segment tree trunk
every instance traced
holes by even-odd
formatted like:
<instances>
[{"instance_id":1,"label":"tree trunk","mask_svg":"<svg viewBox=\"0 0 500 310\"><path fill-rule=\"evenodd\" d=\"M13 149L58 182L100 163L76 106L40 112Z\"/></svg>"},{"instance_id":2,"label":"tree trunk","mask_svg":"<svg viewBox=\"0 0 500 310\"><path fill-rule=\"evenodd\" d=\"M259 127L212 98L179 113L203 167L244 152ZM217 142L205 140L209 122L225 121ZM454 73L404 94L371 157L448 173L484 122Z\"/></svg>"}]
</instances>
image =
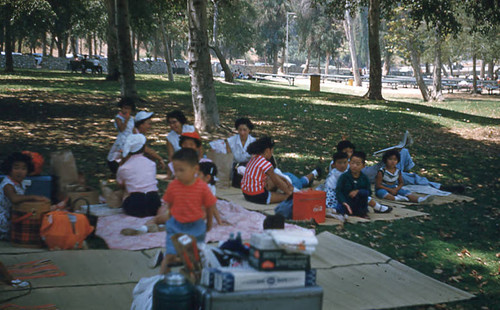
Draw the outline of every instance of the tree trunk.
<instances>
[{"instance_id":1,"label":"tree trunk","mask_svg":"<svg viewBox=\"0 0 500 310\"><path fill-rule=\"evenodd\" d=\"M211 65L209 48L208 44L206 0L187 0L187 8L189 27L189 36L188 49L190 71L192 96L195 118L195 127L200 131L214 131L220 124Z\"/></svg>"},{"instance_id":2,"label":"tree trunk","mask_svg":"<svg viewBox=\"0 0 500 310\"><path fill-rule=\"evenodd\" d=\"M226 82L232 83L234 80L233 75L224 55L223 54L220 50L218 44L217 36L218 34L218 4L217 0L212 0L214 7L213 31L213 35L212 39L213 45L212 49L215 53L224 72L224 78Z\"/></svg>"},{"instance_id":3,"label":"tree trunk","mask_svg":"<svg viewBox=\"0 0 500 310\"><path fill-rule=\"evenodd\" d=\"M453 64L451 60L452 59L448 59L448 63L450 70L450 76L452 77L454 76L453 69Z\"/></svg>"},{"instance_id":4,"label":"tree trunk","mask_svg":"<svg viewBox=\"0 0 500 310\"><path fill-rule=\"evenodd\" d=\"M444 76L448 76L448 74L444 65L443 63L441 66L441 69Z\"/></svg>"},{"instance_id":5,"label":"tree trunk","mask_svg":"<svg viewBox=\"0 0 500 310\"><path fill-rule=\"evenodd\" d=\"M136 61L140 61L140 52L141 38L139 34L137 36L136 55L136 59L135 59Z\"/></svg>"},{"instance_id":6,"label":"tree trunk","mask_svg":"<svg viewBox=\"0 0 500 310\"><path fill-rule=\"evenodd\" d=\"M420 67L420 56L418 52L415 48L415 44L411 38L408 42L408 48L410 52L410 60L413 71L414 76L416 80L416 83L422 95L422 99L426 102L429 101L429 92L424 80L422 74Z\"/></svg>"},{"instance_id":7,"label":"tree trunk","mask_svg":"<svg viewBox=\"0 0 500 310\"><path fill-rule=\"evenodd\" d=\"M167 30L165 26L163 20L163 18L160 14L159 20L160 18L160 23L162 35L162 39L164 50L164 56L167 67L167 72L169 81L173 82L174 80L173 72L172 67L172 60L170 57L170 48L168 43Z\"/></svg>"},{"instance_id":8,"label":"tree trunk","mask_svg":"<svg viewBox=\"0 0 500 310\"><path fill-rule=\"evenodd\" d=\"M10 23L10 17L12 13L10 10L7 14L8 19L7 17L5 20L5 67L4 71L7 72L14 72L13 59L12 53L13 51L13 41L12 43L13 36L12 31L12 27ZM9 10L11 5L7 5L7 10Z\"/></svg>"},{"instance_id":9,"label":"tree trunk","mask_svg":"<svg viewBox=\"0 0 500 310\"><path fill-rule=\"evenodd\" d=\"M87 39L88 51L89 59L91 58L92 54L93 47L92 40L92 35L90 34L88 34Z\"/></svg>"},{"instance_id":10,"label":"tree trunk","mask_svg":"<svg viewBox=\"0 0 500 310\"><path fill-rule=\"evenodd\" d=\"M305 66L302 72L302 74L305 74L309 72L310 61L311 55L311 49L309 45L307 52L307 56Z\"/></svg>"},{"instance_id":11,"label":"tree trunk","mask_svg":"<svg viewBox=\"0 0 500 310\"><path fill-rule=\"evenodd\" d=\"M443 99L442 88L441 67L442 67L441 54L442 41L440 36L436 36L435 53L434 65L433 76L433 83L432 100L438 101L442 101Z\"/></svg>"},{"instance_id":12,"label":"tree trunk","mask_svg":"<svg viewBox=\"0 0 500 310\"><path fill-rule=\"evenodd\" d=\"M282 74L284 74L286 73L285 64L285 60L286 46L283 46L282 52L282 56L279 63L279 69Z\"/></svg>"},{"instance_id":13,"label":"tree trunk","mask_svg":"<svg viewBox=\"0 0 500 310\"><path fill-rule=\"evenodd\" d=\"M100 55L98 54L97 41L97 37L94 33L93 37L94 47L94 55Z\"/></svg>"},{"instance_id":14,"label":"tree trunk","mask_svg":"<svg viewBox=\"0 0 500 310\"><path fill-rule=\"evenodd\" d=\"M359 68L354 35L353 23L352 19L348 10L345 11L344 27L345 33L349 43L349 47L351 58L351 62L354 81L355 86L361 86L361 80L359 72Z\"/></svg>"},{"instance_id":15,"label":"tree trunk","mask_svg":"<svg viewBox=\"0 0 500 310\"><path fill-rule=\"evenodd\" d=\"M488 64L488 75L491 80L493 80L494 70L494 62L492 59Z\"/></svg>"},{"instance_id":16,"label":"tree trunk","mask_svg":"<svg viewBox=\"0 0 500 310\"><path fill-rule=\"evenodd\" d=\"M367 93L364 97L373 100L383 100L382 91L382 82L381 59L379 36L380 14L380 0L369 0L369 12L368 16L369 28L369 38L370 60L370 66L369 89Z\"/></svg>"},{"instance_id":17,"label":"tree trunk","mask_svg":"<svg viewBox=\"0 0 500 310\"><path fill-rule=\"evenodd\" d=\"M51 33L51 42L49 46L49 56L52 57L53 55L54 46L55 42L53 35Z\"/></svg>"},{"instance_id":18,"label":"tree trunk","mask_svg":"<svg viewBox=\"0 0 500 310\"><path fill-rule=\"evenodd\" d=\"M485 74L486 62L483 58L481 61L480 75L481 79L484 79L485 78Z\"/></svg>"},{"instance_id":19,"label":"tree trunk","mask_svg":"<svg viewBox=\"0 0 500 310\"><path fill-rule=\"evenodd\" d=\"M107 43L108 51L107 49L108 59L107 72L106 80L111 81L118 81L120 77L119 65L118 54L118 44L116 24L116 13L115 0L105 0L105 3L108 15L107 32Z\"/></svg>"},{"instance_id":20,"label":"tree trunk","mask_svg":"<svg viewBox=\"0 0 500 310\"><path fill-rule=\"evenodd\" d=\"M385 49L384 52L384 62L382 71L382 75L385 76L389 75L390 74L390 70L392 57L392 52L388 51L390 50Z\"/></svg>"},{"instance_id":21,"label":"tree trunk","mask_svg":"<svg viewBox=\"0 0 500 310\"><path fill-rule=\"evenodd\" d=\"M78 52L77 49L76 38L73 36L71 36L70 39L70 43L71 49L73 56L73 57L77 57Z\"/></svg>"},{"instance_id":22,"label":"tree trunk","mask_svg":"<svg viewBox=\"0 0 500 310\"><path fill-rule=\"evenodd\" d=\"M47 55L47 39L45 31L42 36L42 53L43 57L46 57Z\"/></svg>"},{"instance_id":23,"label":"tree trunk","mask_svg":"<svg viewBox=\"0 0 500 310\"><path fill-rule=\"evenodd\" d=\"M18 41L18 51L16 52L21 53L22 53L22 45L23 39L21 36Z\"/></svg>"},{"instance_id":24,"label":"tree trunk","mask_svg":"<svg viewBox=\"0 0 500 310\"><path fill-rule=\"evenodd\" d=\"M477 74L476 63L477 57L476 52L474 49L473 52L472 58L473 64L473 73L472 71L473 77L473 88L472 92L473 94L477 94Z\"/></svg>"},{"instance_id":25,"label":"tree trunk","mask_svg":"<svg viewBox=\"0 0 500 310\"><path fill-rule=\"evenodd\" d=\"M278 72L278 66L278 50L277 45L273 53L273 65L272 72L273 74L277 74Z\"/></svg>"},{"instance_id":26,"label":"tree trunk","mask_svg":"<svg viewBox=\"0 0 500 310\"><path fill-rule=\"evenodd\" d=\"M132 46L130 40L130 28L129 19L128 0L116 0L116 9L118 49L118 54L120 73L121 94L122 98L129 98L133 100L139 99L136 89L133 55Z\"/></svg>"},{"instance_id":27,"label":"tree trunk","mask_svg":"<svg viewBox=\"0 0 500 310\"><path fill-rule=\"evenodd\" d=\"M329 66L331 55L331 54L328 50L326 53L325 59L326 57L325 63L325 67L324 74L327 75L329 74Z\"/></svg>"},{"instance_id":28,"label":"tree trunk","mask_svg":"<svg viewBox=\"0 0 500 310\"><path fill-rule=\"evenodd\" d=\"M154 38L153 55L155 61L157 61L159 52L159 43L160 45L159 34L160 30L157 30L155 33ZM163 26L162 29L161 31L163 31ZM167 59L166 56L165 59Z\"/></svg>"},{"instance_id":29,"label":"tree trunk","mask_svg":"<svg viewBox=\"0 0 500 310\"><path fill-rule=\"evenodd\" d=\"M428 62L426 62L425 65L425 73L427 76L430 75L430 66Z\"/></svg>"}]
</instances>

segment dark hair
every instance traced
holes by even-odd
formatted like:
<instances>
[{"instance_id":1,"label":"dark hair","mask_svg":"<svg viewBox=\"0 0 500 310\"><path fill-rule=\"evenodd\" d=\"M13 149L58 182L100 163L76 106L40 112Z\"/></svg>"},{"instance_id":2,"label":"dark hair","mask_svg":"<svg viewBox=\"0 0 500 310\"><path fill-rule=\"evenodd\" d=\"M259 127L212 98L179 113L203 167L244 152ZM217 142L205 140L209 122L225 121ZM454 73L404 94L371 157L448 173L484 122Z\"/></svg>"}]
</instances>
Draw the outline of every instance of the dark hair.
<instances>
[{"instance_id":1,"label":"dark hair","mask_svg":"<svg viewBox=\"0 0 500 310\"><path fill-rule=\"evenodd\" d=\"M361 159L362 159L363 164L364 163L366 159L366 153L365 153L361 151L354 151L351 157L352 160L352 157L357 157Z\"/></svg>"},{"instance_id":2,"label":"dark hair","mask_svg":"<svg viewBox=\"0 0 500 310\"><path fill-rule=\"evenodd\" d=\"M11 173L14 163L18 162L22 162L26 164L28 170L28 174L34 171L34 167L31 156L19 152L15 152L11 154L4 160L4 161L2 165L2 170L7 176Z\"/></svg>"},{"instance_id":3,"label":"dark hair","mask_svg":"<svg viewBox=\"0 0 500 310\"><path fill-rule=\"evenodd\" d=\"M273 148L275 144L273 140L268 136L265 136L253 142L248 146L247 151L248 153L252 155L261 154L268 148Z\"/></svg>"},{"instance_id":4,"label":"dark hair","mask_svg":"<svg viewBox=\"0 0 500 310\"><path fill-rule=\"evenodd\" d=\"M353 148L351 149L355 150L355 145L349 141L347 140L343 140L339 142L336 147L338 152L342 152L344 149L349 148Z\"/></svg>"},{"instance_id":5,"label":"dark hair","mask_svg":"<svg viewBox=\"0 0 500 310\"><path fill-rule=\"evenodd\" d=\"M250 120L250 119L244 117L242 118L238 118L235 122L235 127L237 130L239 126L242 125L246 125L250 131L254 129L254 125Z\"/></svg>"},{"instance_id":6,"label":"dark hair","mask_svg":"<svg viewBox=\"0 0 500 310\"><path fill-rule=\"evenodd\" d=\"M187 119L182 111L178 110L174 110L172 111L167 113L166 118L167 123L169 118L174 118L176 119L183 125L187 123Z\"/></svg>"},{"instance_id":7,"label":"dark hair","mask_svg":"<svg viewBox=\"0 0 500 310\"><path fill-rule=\"evenodd\" d=\"M199 161L198 154L195 150L188 148L181 148L181 149L174 153L173 158L172 156L172 161L176 160L185 162L192 166L195 166L199 164Z\"/></svg>"},{"instance_id":8,"label":"dark hair","mask_svg":"<svg viewBox=\"0 0 500 310\"><path fill-rule=\"evenodd\" d=\"M333 156L333 161L334 163L341 159L348 159L348 157L347 153L343 152L339 152L341 151L334 153Z\"/></svg>"},{"instance_id":9,"label":"dark hair","mask_svg":"<svg viewBox=\"0 0 500 310\"><path fill-rule=\"evenodd\" d=\"M284 229L285 227L285 217L280 214L277 214L273 215L267 215L263 223L263 229Z\"/></svg>"},{"instance_id":10,"label":"dark hair","mask_svg":"<svg viewBox=\"0 0 500 310\"><path fill-rule=\"evenodd\" d=\"M135 122L134 126L135 128L139 128L139 126L140 126L144 123L149 119L151 119L152 115L151 117L149 117L145 119L138 121Z\"/></svg>"},{"instance_id":11,"label":"dark hair","mask_svg":"<svg viewBox=\"0 0 500 310\"><path fill-rule=\"evenodd\" d=\"M209 175L211 176L211 180L208 184L215 185L216 181L215 182L215 177L217 174L217 169L216 165L212 162L203 162L199 164L201 173L202 173L205 175Z\"/></svg>"},{"instance_id":12,"label":"dark hair","mask_svg":"<svg viewBox=\"0 0 500 310\"><path fill-rule=\"evenodd\" d=\"M398 161L399 162L401 158L399 151L398 151L394 149L392 150L390 150L384 153L382 159L383 163L386 164L388 159L392 156L396 156L396 157Z\"/></svg>"},{"instance_id":13,"label":"dark hair","mask_svg":"<svg viewBox=\"0 0 500 310\"><path fill-rule=\"evenodd\" d=\"M184 136L181 135L179 139L179 145L182 146L183 142L187 140L193 140L196 144L196 145L198 148L201 147L201 140L197 139L192 137Z\"/></svg>"},{"instance_id":14,"label":"dark hair","mask_svg":"<svg viewBox=\"0 0 500 310\"><path fill-rule=\"evenodd\" d=\"M119 102L118 101L118 106L119 108L123 108L123 107L127 106L131 108L134 113L136 109L136 107L133 99L127 98L121 98Z\"/></svg>"}]
</instances>

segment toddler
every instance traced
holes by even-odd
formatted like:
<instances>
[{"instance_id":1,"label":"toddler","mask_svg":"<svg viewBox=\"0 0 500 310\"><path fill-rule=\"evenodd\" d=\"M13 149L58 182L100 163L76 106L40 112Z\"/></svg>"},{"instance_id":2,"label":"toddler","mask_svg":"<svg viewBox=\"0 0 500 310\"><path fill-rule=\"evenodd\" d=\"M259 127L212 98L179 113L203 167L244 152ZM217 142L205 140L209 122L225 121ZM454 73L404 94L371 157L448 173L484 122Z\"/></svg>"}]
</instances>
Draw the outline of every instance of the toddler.
<instances>
[{"instance_id":1,"label":"toddler","mask_svg":"<svg viewBox=\"0 0 500 310\"><path fill-rule=\"evenodd\" d=\"M48 198L42 196L30 195L24 195L26 188L23 182L27 175L32 172L34 168L31 157L28 155L17 152L13 153L4 161L2 169L6 175L0 185L0 240L5 240L9 239L10 233L10 227L11 211L12 205L28 201L50 202Z\"/></svg>"},{"instance_id":2,"label":"toddler","mask_svg":"<svg viewBox=\"0 0 500 310\"><path fill-rule=\"evenodd\" d=\"M400 160L400 152L395 149L384 152L382 159L384 166L379 169L375 181L375 188L377 197L395 201L408 201L421 203L422 202L430 202L434 196L428 195L423 197L419 197L411 194L411 192L402 188L404 184L402 173L397 167Z\"/></svg>"},{"instance_id":3,"label":"toddler","mask_svg":"<svg viewBox=\"0 0 500 310\"><path fill-rule=\"evenodd\" d=\"M111 149L108 154L107 158L109 167L112 173L116 173L118 169L120 160L122 156L122 149L126 139L129 135L133 133L134 127L134 117L130 114L136 110L135 105L133 101L129 99L122 98L118 104L120 111L115 117L115 126L119 133Z\"/></svg>"},{"instance_id":4,"label":"toddler","mask_svg":"<svg viewBox=\"0 0 500 310\"><path fill-rule=\"evenodd\" d=\"M168 265L174 263L179 262L179 258L176 253L173 243L170 237L177 233L181 233L188 234L196 238L198 242L204 242L206 232L212 228L213 212L217 200L210 190L206 183L197 177L199 171L198 154L194 150L187 148L183 148L172 155L172 161L176 178L170 183L163 197L166 207L169 211L170 217L166 223L167 238L166 245L166 256L161 265L160 273L165 273L169 270Z\"/></svg>"}]
</instances>

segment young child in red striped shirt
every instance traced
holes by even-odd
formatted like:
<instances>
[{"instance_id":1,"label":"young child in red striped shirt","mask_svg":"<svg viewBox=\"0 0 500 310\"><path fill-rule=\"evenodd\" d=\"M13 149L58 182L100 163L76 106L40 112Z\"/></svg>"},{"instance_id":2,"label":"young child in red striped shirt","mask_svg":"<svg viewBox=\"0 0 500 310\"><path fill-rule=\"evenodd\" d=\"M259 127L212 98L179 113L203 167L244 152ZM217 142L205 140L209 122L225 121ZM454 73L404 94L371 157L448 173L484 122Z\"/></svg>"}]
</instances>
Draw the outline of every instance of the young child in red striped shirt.
<instances>
[{"instance_id":1,"label":"young child in red striped shirt","mask_svg":"<svg viewBox=\"0 0 500 310\"><path fill-rule=\"evenodd\" d=\"M248 163L241 184L241 188L245 199L251 202L259 204L265 204L276 203L286 200L293 192L293 185L286 182L274 172L274 168L270 161L273 154L274 142L270 137L265 136L250 144L247 149L247 152L253 156ZM266 181L268 177L275 186L284 193L270 192L266 187Z\"/></svg>"}]
</instances>

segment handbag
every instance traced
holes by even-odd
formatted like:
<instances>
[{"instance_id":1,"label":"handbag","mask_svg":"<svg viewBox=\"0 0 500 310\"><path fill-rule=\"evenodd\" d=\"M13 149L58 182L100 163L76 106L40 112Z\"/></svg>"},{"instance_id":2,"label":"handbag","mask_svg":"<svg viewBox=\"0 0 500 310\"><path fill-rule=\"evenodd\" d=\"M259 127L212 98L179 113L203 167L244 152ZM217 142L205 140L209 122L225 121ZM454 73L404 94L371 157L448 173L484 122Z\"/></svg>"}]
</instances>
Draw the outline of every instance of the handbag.
<instances>
[{"instance_id":1,"label":"handbag","mask_svg":"<svg viewBox=\"0 0 500 310\"><path fill-rule=\"evenodd\" d=\"M94 229L89 223L86 215L78 213L73 213L66 211L53 211L44 215L40 231L40 235L42 239L47 245L49 249L82 249L84 241Z\"/></svg>"}]
</instances>

